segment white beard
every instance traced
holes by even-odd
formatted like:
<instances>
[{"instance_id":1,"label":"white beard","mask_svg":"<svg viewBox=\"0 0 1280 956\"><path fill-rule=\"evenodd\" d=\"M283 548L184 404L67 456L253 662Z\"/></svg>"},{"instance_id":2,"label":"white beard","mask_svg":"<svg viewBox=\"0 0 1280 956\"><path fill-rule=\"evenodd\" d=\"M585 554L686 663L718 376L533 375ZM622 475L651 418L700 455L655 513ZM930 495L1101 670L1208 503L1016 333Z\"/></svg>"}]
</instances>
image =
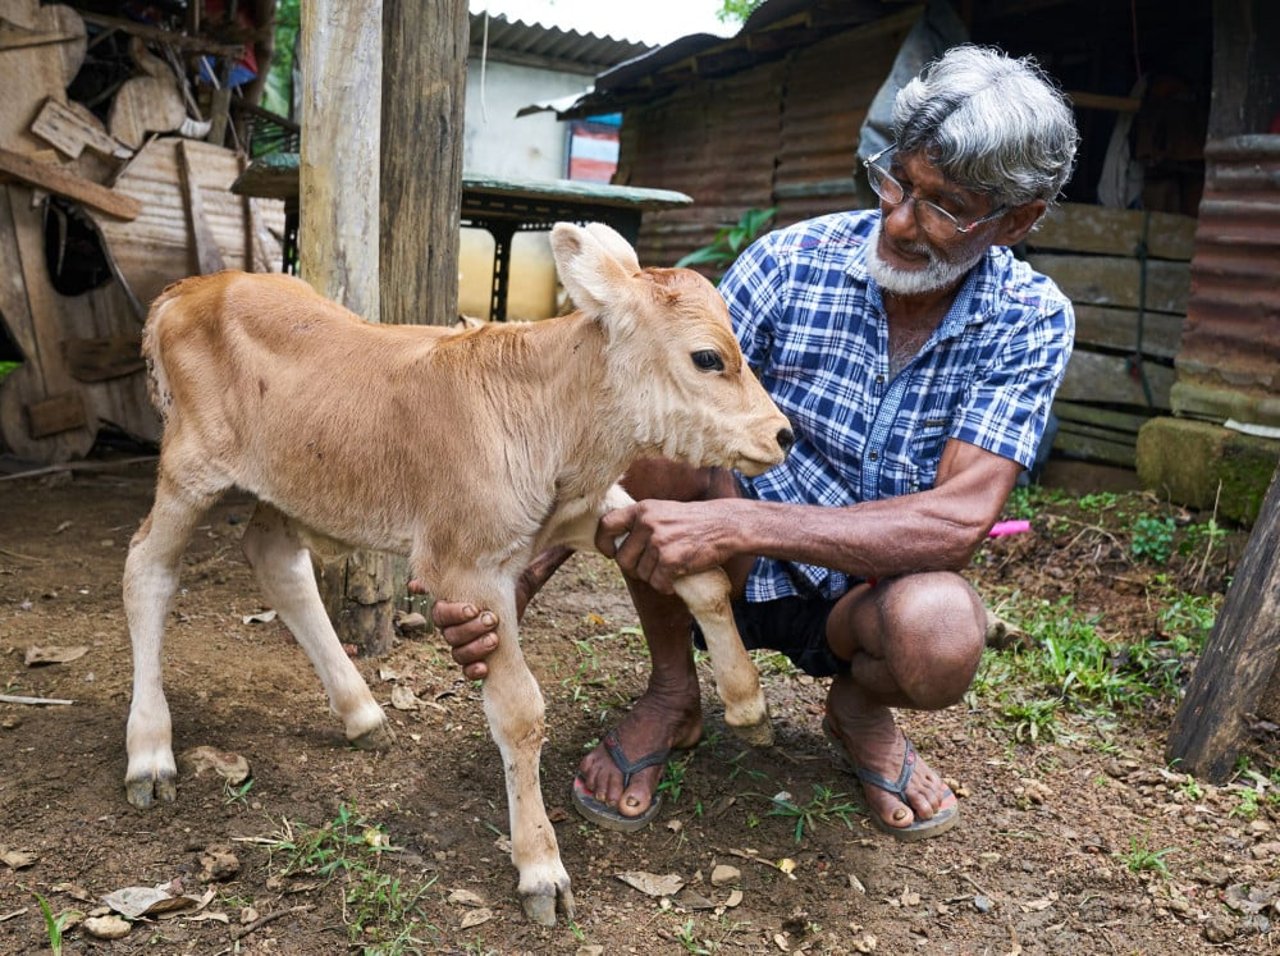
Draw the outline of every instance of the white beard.
<instances>
[{"instance_id":1,"label":"white beard","mask_svg":"<svg viewBox=\"0 0 1280 956\"><path fill-rule=\"evenodd\" d=\"M903 269L892 265L880 256L878 249L882 223L877 222L867 241L867 265L869 273L882 290L899 295L909 296L935 292L954 285L974 267L986 254L986 247L976 253L967 261L951 262L940 257L935 250L924 244L918 244L904 251L928 256L928 264L922 268L914 270Z\"/></svg>"}]
</instances>

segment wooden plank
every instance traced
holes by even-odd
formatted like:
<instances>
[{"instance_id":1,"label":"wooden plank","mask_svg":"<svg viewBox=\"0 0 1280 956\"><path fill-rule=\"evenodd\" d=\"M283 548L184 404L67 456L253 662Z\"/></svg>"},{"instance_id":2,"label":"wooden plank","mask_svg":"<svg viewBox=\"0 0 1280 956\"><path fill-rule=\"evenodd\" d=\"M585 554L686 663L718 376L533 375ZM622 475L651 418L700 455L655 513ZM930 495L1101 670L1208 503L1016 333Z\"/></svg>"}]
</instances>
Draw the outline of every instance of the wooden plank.
<instances>
[{"instance_id":1,"label":"wooden plank","mask_svg":"<svg viewBox=\"0 0 1280 956\"><path fill-rule=\"evenodd\" d=\"M1280 661L1280 468L1272 480L1242 558L1225 597L1224 603L1171 727L1167 753L1168 762L1219 784L1234 771L1236 758L1247 733L1247 720L1263 709L1263 698Z\"/></svg>"},{"instance_id":2,"label":"wooden plank","mask_svg":"<svg viewBox=\"0 0 1280 956\"><path fill-rule=\"evenodd\" d=\"M20 154L0 147L0 172L56 194L74 200L92 208L124 220L136 219L141 211L141 204L129 197L85 179L60 167L36 162Z\"/></svg>"},{"instance_id":3,"label":"wooden plank","mask_svg":"<svg viewBox=\"0 0 1280 956\"><path fill-rule=\"evenodd\" d=\"M1135 257L1145 234L1148 253L1151 258L1190 261L1194 252L1194 238L1197 221L1195 217L1167 213L1136 210L1123 210L1087 204L1064 203L1051 209L1026 241L1029 248Z\"/></svg>"},{"instance_id":4,"label":"wooden plank","mask_svg":"<svg viewBox=\"0 0 1280 956\"><path fill-rule=\"evenodd\" d=\"M145 369L145 363L140 353L141 339L137 334L96 338L67 338L61 344L68 369L72 377L81 382L101 382L134 374Z\"/></svg>"},{"instance_id":5,"label":"wooden plank","mask_svg":"<svg viewBox=\"0 0 1280 956\"><path fill-rule=\"evenodd\" d=\"M196 265L196 274L208 274L220 271L226 268L220 251L207 219L200 187L194 172L187 142L180 139L176 146L179 178L187 213ZM246 265L251 272L251 260L246 260Z\"/></svg>"},{"instance_id":6,"label":"wooden plank","mask_svg":"<svg viewBox=\"0 0 1280 956\"><path fill-rule=\"evenodd\" d=\"M114 266L139 302L148 305L165 286L192 273L193 264L187 206L179 178L176 138L160 138L148 143L116 181L115 190L140 200L144 209L136 221L125 223L94 214ZM255 266L245 258L244 199L228 190L239 174L240 162L234 151L197 141L184 139L184 148L201 193L205 215L226 268L252 270ZM258 232L272 263L280 263L280 243L271 233L283 236L284 206L282 201L253 199L265 229Z\"/></svg>"},{"instance_id":7,"label":"wooden plank","mask_svg":"<svg viewBox=\"0 0 1280 956\"><path fill-rule=\"evenodd\" d=\"M1152 417L1151 415L1123 412L1091 405L1058 400L1053 403L1053 412L1060 419L1109 429L1116 432L1126 433L1135 437L1140 428Z\"/></svg>"},{"instance_id":8,"label":"wooden plank","mask_svg":"<svg viewBox=\"0 0 1280 956\"><path fill-rule=\"evenodd\" d=\"M1072 301L1088 304L1128 308L1137 308L1139 304L1141 268L1138 260L1130 258L1040 253L1027 257L1033 268L1052 278ZM1190 264L1161 260L1147 260L1147 271L1145 308L1154 311L1185 314L1190 290Z\"/></svg>"},{"instance_id":9,"label":"wooden plank","mask_svg":"<svg viewBox=\"0 0 1280 956\"><path fill-rule=\"evenodd\" d=\"M1077 303L1074 308L1076 321L1075 343L1077 347L1110 349L1129 352L1138 350L1140 343L1142 355L1172 360L1177 356L1185 321L1185 315L1175 313L1145 312L1142 317L1141 340L1139 344L1139 312L1135 309L1121 309Z\"/></svg>"},{"instance_id":10,"label":"wooden plank","mask_svg":"<svg viewBox=\"0 0 1280 956\"><path fill-rule=\"evenodd\" d=\"M239 57L244 54L244 46L239 44L223 44L201 37L191 36L159 28L148 26L126 19L84 11L80 14L85 22L118 30L139 37L168 44L178 49L207 53L220 56L232 56Z\"/></svg>"},{"instance_id":11,"label":"wooden plank","mask_svg":"<svg viewBox=\"0 0 1280 956\"><path fill-rule=\"evenodd\" d=\"M1131 468L1136 466L1136 451L1134 445L1115 441L1101 437L1076 433L1068 427L1061 425L1055 437L1053 447L1057 451L1084 460Z\"/></svg>"},{"instance_id":12,"label":"wooden plank","mask_svg":"<svg viewBox=\"0 0 1280 956\"><path fill-rule=\"evenodd\" d=\"M45 438L87 426L88 422L83 400L81 395L77 390L52 396L44 400L26 405L29 435L35 439Z\"/></svg>"},{"instance_id":13,"label":"wooden plank","mask_svg":"<svg viewBox=\"0 0 1280 956\"><path fill-rule=\"evenodd\" d=\"M34 35L68 37L65 41L49 44L15 46L0 51L0 90L0 145L23 154L31 154L43 148L43 142L28 129L33 117L47 97L65 100L65 90L76 74L83 60L87 42L84 23L77 11L64 4L41 5L37 0L0 0L0 17L18 31Z\"/></svg>"},{"instance_id":14,"label":"wooden plank","mask_svg":"<svg viewBox=\"0 0 1280 956\"><path fill-rule=\"evenodd\" d=\"M86 146L104 155L119 158L127 158L132 155L132 151L111 137L96 116L78 104L64 103L51 96L44 104L31 126L31 131L55 147L69 158L77 158Z\"/></svg>"},{"instance_id":15,"label":"wooden plank","mask_svg":"<svg viewBox=\"0 0 1280 956\"><path fill-rule=\"evenodd\" d=\"M1175 371L1171 368L1146 361L1143 366L1152 394L1150 406L1140 381L1130 373L1125 357L1076 350L1070 359L1064 380L1057 397L1061 400L1080 402L1093 402L1133 406L1141 408L1150 407L1164 411L1171 410L1170 391L1175 380Z\"/></svg>"},{"instance_id":16,"label":"wooden plank","mask_svg":"<svg viewBox=\"0 0 1280 956\"><path fill-rule=\"evenodd\" d=\"M1072 105L1078 108L1104 110L1113 112L1136 113L1140 108L1142 99L1135 97L1127 97L1080 91L1068 91L1066 94Z\"/></svg>"}]
</instances>

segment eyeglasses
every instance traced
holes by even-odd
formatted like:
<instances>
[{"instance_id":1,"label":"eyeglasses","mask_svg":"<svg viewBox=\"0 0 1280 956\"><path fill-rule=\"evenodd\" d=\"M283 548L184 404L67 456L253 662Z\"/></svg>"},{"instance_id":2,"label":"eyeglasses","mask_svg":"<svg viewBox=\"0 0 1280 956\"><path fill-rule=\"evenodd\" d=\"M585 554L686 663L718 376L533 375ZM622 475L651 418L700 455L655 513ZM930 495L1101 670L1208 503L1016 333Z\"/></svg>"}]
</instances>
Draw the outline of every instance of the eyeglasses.
<instances>
[{"instance_id":1,"label":"eyeglasses","mask_svg":"<svg viewBox=\"0 0 1280 956\"><path fill-rule=\"evenodd\" d=\"M888 152L896 148L896 143L891 145L863 161L871 188L880 199L890 206L897 206L909 199L913 200L916 220L923 231L936 241L947 241L958 235L965 235L980 225L998 218L1006 212L1008 207L1002 206L988 215L964 224L953 215L933 202L921 199L906 190L904 186L886 170L877 165L877 161Z\"/></svg>"}]
</instances>

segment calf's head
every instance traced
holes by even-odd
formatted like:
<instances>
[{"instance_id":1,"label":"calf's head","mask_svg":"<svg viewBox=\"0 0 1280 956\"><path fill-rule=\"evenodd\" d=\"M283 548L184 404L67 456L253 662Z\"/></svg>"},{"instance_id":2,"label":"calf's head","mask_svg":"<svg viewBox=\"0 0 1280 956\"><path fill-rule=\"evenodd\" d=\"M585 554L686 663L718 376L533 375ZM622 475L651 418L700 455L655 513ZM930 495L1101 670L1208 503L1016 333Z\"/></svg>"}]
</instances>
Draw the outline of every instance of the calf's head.
<instances>
[{"instance_id":1,"label":"calf's head","mask_svg":"<svg viewBox=\"0 0 1280 956\"><path fill-rule=\"evenodd\" d=\"M789 425L747 365L732 331L726 305L712 284L690 269L641 268L630 244L612 229L599 223L581 227L560 222L552 231L551 241L560 277L578 309L598 322L605 333L609 413L620 417L618 428L632 426L646 451L701 467L717 465L756 475L781 462L795 440Z\"/></svg>"}]
</instances>

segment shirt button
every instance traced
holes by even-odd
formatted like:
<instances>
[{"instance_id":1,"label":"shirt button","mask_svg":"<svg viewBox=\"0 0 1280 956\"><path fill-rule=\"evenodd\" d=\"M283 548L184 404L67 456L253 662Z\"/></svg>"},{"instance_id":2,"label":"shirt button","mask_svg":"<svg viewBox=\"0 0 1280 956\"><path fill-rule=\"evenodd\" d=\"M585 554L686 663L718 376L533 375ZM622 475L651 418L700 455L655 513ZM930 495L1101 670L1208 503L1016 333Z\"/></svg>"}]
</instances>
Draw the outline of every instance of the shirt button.
<instances>
[{"instance_id":1,"label":"shirt button","mask_svg":"<svg viewBox=\"0 0 1280 956\"><path fill-rule=\"evenodd\" d=\"M877 374L875 378L876 384L884 384L885 378L884 374Z\"/></svg>"},{"instance_id":2,"label":"shirt button","mask_svg":"<svg viewBox=\"0 0 1280 956\"><path fill-rule=\"evenodd\" d=\"M879 456L877 451L874 450L869 453L869 459L873 462L879 461Z\"/></svg>"}]
</instances>

